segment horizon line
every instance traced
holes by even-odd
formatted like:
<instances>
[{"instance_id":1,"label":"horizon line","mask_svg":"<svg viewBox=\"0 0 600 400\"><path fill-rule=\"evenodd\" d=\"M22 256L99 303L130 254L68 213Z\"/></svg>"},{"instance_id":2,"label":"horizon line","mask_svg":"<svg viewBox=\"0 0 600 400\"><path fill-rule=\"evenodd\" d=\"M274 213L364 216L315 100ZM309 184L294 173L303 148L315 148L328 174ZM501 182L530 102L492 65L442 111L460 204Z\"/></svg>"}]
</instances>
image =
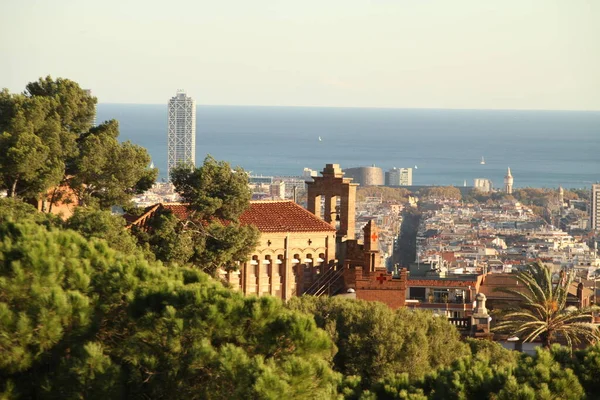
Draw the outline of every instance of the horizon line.
<instances>
[{"instance_id":1,"label":"horizon line","mask_svg":"<svg viewBox=\"0 0 600 400\"><path fill-rule=\"evenodd\" d=\"M528 111L551 112L600 112L600 109L557 109L527 108L518 109L510 108L462 108L422 107L389 107L367 106L331 106L299 105L254 105L232 104L196 104L196 107L246 107L269 108L313 108L336 109L362 109L385 110L440 110L463 111ZM96 104L113 105L132 105L167 106L168 102L162 103L144 103L122 102L99 102Z\"/></svg>"}]
</instances>

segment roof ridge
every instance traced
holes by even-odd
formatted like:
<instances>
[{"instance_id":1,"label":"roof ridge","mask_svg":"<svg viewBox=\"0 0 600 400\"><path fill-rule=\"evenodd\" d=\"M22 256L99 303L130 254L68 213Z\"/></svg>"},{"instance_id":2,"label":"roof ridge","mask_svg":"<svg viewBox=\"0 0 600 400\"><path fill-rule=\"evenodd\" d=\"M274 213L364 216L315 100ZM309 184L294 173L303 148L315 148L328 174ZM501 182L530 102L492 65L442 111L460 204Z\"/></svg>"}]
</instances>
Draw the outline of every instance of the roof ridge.
<instances>
[{"instance_id":1,"label":"roof ridge","mask_svg":"<svg viewBox=\"0 0 600 400\"><path fill-rule=\"evenodd\" d=\"M292 201L293 200L282 199L280 200L252 200L248 203L252 204L271 203L292 203L297 204Z\"/></svg>"}]
</instances>

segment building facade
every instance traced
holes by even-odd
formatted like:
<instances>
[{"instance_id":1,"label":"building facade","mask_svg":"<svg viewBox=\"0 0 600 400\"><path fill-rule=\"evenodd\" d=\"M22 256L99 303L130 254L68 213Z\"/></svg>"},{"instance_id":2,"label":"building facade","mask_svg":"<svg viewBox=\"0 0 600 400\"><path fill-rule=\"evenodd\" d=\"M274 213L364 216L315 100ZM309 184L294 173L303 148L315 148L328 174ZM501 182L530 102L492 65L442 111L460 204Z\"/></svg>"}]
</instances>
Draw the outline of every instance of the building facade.
<instances>
[{"instance_id":1,"label":"building facade","mask_svg":"<svg viewBox=\"0 0 600 400\"><path fill-rule=\"evenodd\" d=\"M386 178L384 183L388 186L412 186L412 168L395 168L395 167L386 172L385 176Z\"/></svg>"},{"instance_id":2,"label":"building facade","mask_svg":"<svg viewBox=\"0 0 600 400\"><path fill-rule=\"evenodd\" d=\"M493 187L492 182L491 180L483 178L475 178L474 181L474 188L482 192L487 193L491 191Z\"/></svg>"},{"instance_id":3,"label":"building facade","mask_svg":"<svg viewBox=\"0 0 600 400\"><path fill-rule=\"evenodd\" d=\"M196 105L195 100L187 96L185 92L179 90L175 97L171 98L168 104L168 158L167 173L170 179L171 170L177 166L183 164L190 164L195 165L196 121Z\"/></svg>"},{"instance_id":4,"label":"building facade","mask_svg":"<svg viewBox=\"0 0 600 400\"><path fill-rule=\"evenodd\" d=\"M351 178L353 182L363 186L379 186L384 185L384 177L382 169L378 167L372 166L366 166L364 167L348 168L343 170L346 178Z\"/></svg>"},{"instance_id":5,"label":"building facade","mask_svg":"<svg viewBox=\"0 0 600 400\"><path fill-rule=\"evenodd\" d=\"M241 263L234 269L228 270L222 269L218 270L219 277L233 288L247 295L270 295L286 300L305 293L336 263L336 231L334 227L291 201L252 201L240 217L240 224L245 225L254 225L260 232L260 242L245 262ZM135 217L125 216L128 227L134 225L146 230L149 219L159 210L168 210L184 221L190 216L186 204L172 203L170 204L157 204L148 208L143 215Z\"/></svg>"},{"instance_id":6,"label":"building facade","mask_svg":"<svg viewBox=\"0 0 600 400\"><path fill-rule=\"evenodd\" d=\"M590 229L597 232L600 232L600 183L592 184L590 204L590 223L591 221Z\"/></svg>"}]
</instances>

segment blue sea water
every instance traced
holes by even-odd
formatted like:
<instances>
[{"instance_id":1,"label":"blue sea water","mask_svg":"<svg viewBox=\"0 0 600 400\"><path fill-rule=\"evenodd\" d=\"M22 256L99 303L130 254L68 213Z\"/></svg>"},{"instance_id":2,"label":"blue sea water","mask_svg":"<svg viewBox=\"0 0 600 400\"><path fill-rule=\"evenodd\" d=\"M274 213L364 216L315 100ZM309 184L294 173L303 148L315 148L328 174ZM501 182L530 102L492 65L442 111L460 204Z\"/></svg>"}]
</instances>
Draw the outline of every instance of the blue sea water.
<instances>
[{"instance_id":1,"label":"blue sea water","mask_svg":"<svg viewBox=\"0 0 600 400\"><path fill-rule=\"evenodd\" d=\"M301 175L304 166L321 171L326 163L339 163L343 168L374 165L387 169L394 167L413 167L413 185L462 185L465 180L470 187L475 177L492 179L495 187L501 187L507 167L511 167L515 187L557 187L582 188L600 180L600 112L484 110L385 109L226 106L197 106L196 161L199 165L207 154L261 175ZM98 122L116 118L120 123L121 138L147 148L162 178L166 178L167 146L167 110L166 105L98 104ZM485 166L479 163L485 156Z\"/></svg>"}]
</instances>

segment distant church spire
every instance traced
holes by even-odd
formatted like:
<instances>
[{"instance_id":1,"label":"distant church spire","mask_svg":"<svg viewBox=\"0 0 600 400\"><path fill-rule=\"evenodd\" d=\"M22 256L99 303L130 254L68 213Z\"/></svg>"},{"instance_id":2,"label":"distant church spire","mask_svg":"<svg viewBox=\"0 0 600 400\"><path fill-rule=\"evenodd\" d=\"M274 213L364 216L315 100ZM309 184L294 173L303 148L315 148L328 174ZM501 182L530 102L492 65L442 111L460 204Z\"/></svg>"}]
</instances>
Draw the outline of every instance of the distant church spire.
<instances>
[{"instance_id":1,"label":"distant church spire","mask_svg":"<svg viewBox=\"0 0 600 400\"><path fill-rule=\"evenodd\" d=\"M505 192L508 194L512 194L513 184L514 180L512 175L511 172L510 167L508 167L507 174L504 179L505 188Z\"/></svg>"}]
</instances>

